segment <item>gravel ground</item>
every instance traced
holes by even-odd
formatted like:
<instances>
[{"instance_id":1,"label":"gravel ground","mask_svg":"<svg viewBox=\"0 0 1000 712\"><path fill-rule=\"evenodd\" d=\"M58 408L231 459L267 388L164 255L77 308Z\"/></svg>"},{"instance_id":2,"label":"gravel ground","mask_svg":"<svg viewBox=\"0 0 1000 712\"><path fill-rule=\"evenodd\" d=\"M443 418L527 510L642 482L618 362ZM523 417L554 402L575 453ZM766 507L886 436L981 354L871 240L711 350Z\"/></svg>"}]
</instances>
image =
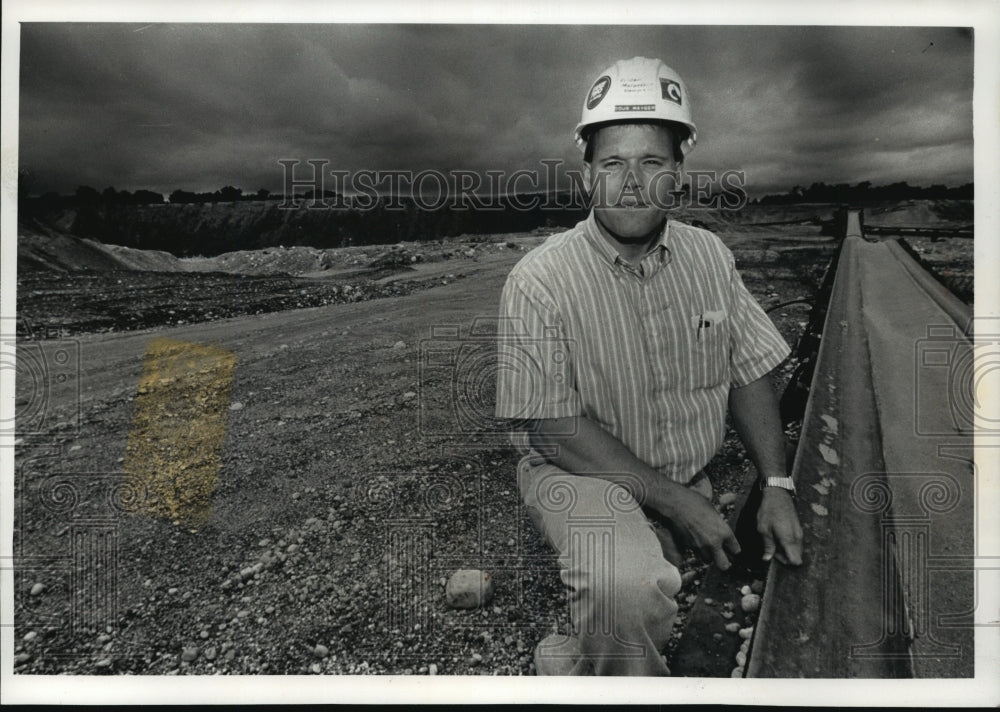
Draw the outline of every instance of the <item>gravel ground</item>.
<instances>
[{"instance_id":1,"label":"gravel ground","mask_svg":"<svg viewBox=\"0 0 1000 712\"><path fill-rule=\"evenodd\" d=\"M322 350L303 352L297 360L263 363L233 386L239 416L227 434L213 520L199 528L144 516L120 516L115 531L118 575L114 582L117 611L108 624L79 618L71 610L72 593L87 584L51 556L72 549L66 515L37 505L34 480L18 479L16 527L23 557L15 574L15 672L37 674L533 674L533 645L550 632L567 630L566 599L554 559L521 510L514 482L515 456L494 433L485 432L461 438L464 451L452 440L422 436L417 423L421 408L446 407L455 383L442 373L414 382L414 344L374 351L344 346L336 380L317 376ZM272 277L232 282L220 275L117 275L38 278L20 284L20 306L72 333L125 329L133 322L125 316L103 327L99 321L111 309L101 301L111 289L122 307L151 314L146 326L170 324L161 307L183 295L184 310L166 316L208 321L258 308L289 309L331 297L336 283ZM832 246L819 244L813 252L768 253L748 240L736 254L747 285L766 308L812 294ZM107 434L127 432L135 398L125 389L106 401L89 404L77 433L55 429L59 467L87 473L108 470ZM492 574L497 596L481 611L452 610L444 604L444 582L458 568L480 568ZM751 472L741 447L730 430L724 447L708 468L717 495L741 494ZM684 626L707 567L689 556L675 640L701 634ZM792 345L807 320L807 309L790 305L771 315ZM19 466L44 453L49 443L26 440L17 449ZM102 507L101 490L83 492L75 511ZM355 279L363 303L383 296L373 282ZM387 284L402 294L439 285L440 276L423 285ZM734 587L721 610L738 608L741 593ZM787 379L795 363L784 364L778 381Z\"/></svg>"}]
</instances>

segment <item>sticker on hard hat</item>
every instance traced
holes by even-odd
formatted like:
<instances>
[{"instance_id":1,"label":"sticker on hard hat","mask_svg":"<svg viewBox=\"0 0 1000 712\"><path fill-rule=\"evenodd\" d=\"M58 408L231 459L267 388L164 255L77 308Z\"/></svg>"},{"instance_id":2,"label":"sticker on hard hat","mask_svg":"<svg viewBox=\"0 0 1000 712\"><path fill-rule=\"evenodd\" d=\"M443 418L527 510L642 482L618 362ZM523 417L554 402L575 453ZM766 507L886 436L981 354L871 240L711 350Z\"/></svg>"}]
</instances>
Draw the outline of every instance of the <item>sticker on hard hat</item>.
<instances>
[{"instance_id":1,"label":"sticker on hard hat","mask_svg":"<svg viewBox=\"0 0 1000 712\"><path fill-rule=\"evenodd\" d=\"M586 106L588 110L594 109L601 101L605 96L611 84L611 78L605 74L595 82L589 93Z\"/></svg>"},{"instance_id":2,"label":"sticker on hard hat","mask_svg":"<svg viewBox=\"0 0 1000 712\"><path fill-rule=\"evenodd\" d=\"M674 102L679 105L682 105L681 90L678 82L668 79L661 78L660 81L662 98Z\"/></svg>"},{"instance_id":3,"label":"sticker on hard hat","mask_svg":"<svg viewBox=\"0 0 1000 712\"><path fill-rule=\"evenodd\" d=\"M626 105L615 105L615 112L641 111L655 111L656 107L652 104L630 104Z\"/></svg>"}]
</instances>

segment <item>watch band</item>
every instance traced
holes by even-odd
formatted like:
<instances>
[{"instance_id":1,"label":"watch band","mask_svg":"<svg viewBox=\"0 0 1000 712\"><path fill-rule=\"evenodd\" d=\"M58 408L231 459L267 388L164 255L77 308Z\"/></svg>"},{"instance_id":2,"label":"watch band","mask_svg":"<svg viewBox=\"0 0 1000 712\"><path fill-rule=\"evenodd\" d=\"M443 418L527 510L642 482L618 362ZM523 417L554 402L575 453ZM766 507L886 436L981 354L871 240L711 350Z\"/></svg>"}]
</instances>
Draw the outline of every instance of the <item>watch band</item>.
<instances>
[{"instance_id":1,"label":"watch band","mask_svg":"<svg viewBox=\"0 0 1000 712\"><path fill-rule=\"evenodd\" d=\"M796 492L793 480L789 476L784 477L768 477L760 479L760 486L762 490L766 487L778 487L787 490L793 494Z\"/></svg>"}]
</instances>

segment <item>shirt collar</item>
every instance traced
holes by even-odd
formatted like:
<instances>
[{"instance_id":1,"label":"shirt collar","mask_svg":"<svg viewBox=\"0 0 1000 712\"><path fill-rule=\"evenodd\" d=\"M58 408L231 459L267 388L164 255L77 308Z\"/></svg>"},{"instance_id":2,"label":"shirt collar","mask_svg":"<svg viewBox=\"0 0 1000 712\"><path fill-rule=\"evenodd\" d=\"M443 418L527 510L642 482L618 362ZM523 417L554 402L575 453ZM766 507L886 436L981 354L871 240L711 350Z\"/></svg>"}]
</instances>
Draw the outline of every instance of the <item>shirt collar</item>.
<instances>
[{"instance_id":1,"label":"shirt collar","mask_svg":"<svg viewBox=\"0 0 1000 712\"><path fill-rule=\"evenodd\" d=\"M584 235L588 242L604 262L613 267L619 267L627 264L614 247L601 233L592 209L584 225ZM661 261L665 261L669 253L668 242L672 220L665 220L664 227L656 241L642 261L649 259L650 255L657 254Z\"/></svg>"}]
</instances>

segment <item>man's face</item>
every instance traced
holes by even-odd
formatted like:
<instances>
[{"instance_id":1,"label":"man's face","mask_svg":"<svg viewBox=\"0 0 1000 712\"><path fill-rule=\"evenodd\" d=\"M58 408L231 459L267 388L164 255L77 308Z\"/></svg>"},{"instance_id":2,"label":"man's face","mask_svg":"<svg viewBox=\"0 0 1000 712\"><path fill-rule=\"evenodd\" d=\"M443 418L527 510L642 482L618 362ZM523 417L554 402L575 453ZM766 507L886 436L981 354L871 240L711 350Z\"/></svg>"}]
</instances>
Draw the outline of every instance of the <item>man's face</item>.
<instances>
[{"instance_id":1,"label":"man's face","mask_svg":"<svg viewBox=\"0 0 1000 712\"><path fill-rule=\"evenodd\" d=\"M643 242L661 227L677 183L675 179L678 164L674 159L672 131L668 126L652 124L618 124L601 128L590 139L593 143L592 163L585 164L585 177L591 188L597 187L594 202L594 210L599 223L619 242Z\"/></svg>"}]
</instances>

